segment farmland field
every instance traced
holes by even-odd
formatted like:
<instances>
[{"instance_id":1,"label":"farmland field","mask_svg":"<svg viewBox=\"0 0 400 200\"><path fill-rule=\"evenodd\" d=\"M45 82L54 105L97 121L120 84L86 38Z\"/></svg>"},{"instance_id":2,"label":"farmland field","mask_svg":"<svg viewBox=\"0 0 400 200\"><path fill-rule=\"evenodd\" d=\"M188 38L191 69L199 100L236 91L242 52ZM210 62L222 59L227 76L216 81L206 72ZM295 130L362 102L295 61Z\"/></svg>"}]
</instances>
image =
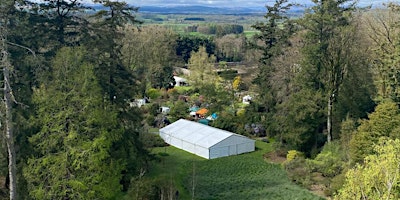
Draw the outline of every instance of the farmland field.
<instances>
[{"instance_id":1,"label":"farmland field","mask_svg":"<svg viewBox=\"0 0 400 200\"><path fill-rule=\"evenodd\" d=\"M149 176L152 177L169 177L175 183L181 199L191 199L194 193L194 199L269 199L280 200L289 199L296 200L305 199L309 200L316 199L323 199L296 185L289 180L285 172L280 165L266 162L263 158L263 155L272 149L271 145L257 140L256 147L257 151L250 153L241 155L209 160L204 159L170 146L153 149L153 153L161 153L160 160L153 167Z\"/></svg>"}]
</instances>

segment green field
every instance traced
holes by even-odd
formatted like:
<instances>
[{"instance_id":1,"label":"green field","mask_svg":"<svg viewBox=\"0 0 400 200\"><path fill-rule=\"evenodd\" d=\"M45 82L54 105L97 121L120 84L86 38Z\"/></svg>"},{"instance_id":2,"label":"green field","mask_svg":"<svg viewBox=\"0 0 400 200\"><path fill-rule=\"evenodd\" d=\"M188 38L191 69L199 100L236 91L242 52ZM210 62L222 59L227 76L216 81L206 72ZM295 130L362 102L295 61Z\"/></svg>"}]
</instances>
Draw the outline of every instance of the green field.
<instances>
[{"instance_id":1,"label":"green field","mask_svg":"<svg viewBox=\"0 0 400 200\"><path fill-rule=\"evenodd\" d=\"M148 175L149 178L165 177L174 183L179 193L180 199L192 199L193 189L193 179L194 181L194 199L270 199L277 200L282 199L301 200L323 199L314 195L307 190L300 187L291 182L288 178L285 171L277 164L268 163L263 159L263 155L272 149L271 144L256 141L256 151L251 153L241 155L209 160L204 159L173 147L165 147L153 149L153 153L158 154L160 159L153 167Z\"/></svg>"}]
</instances>

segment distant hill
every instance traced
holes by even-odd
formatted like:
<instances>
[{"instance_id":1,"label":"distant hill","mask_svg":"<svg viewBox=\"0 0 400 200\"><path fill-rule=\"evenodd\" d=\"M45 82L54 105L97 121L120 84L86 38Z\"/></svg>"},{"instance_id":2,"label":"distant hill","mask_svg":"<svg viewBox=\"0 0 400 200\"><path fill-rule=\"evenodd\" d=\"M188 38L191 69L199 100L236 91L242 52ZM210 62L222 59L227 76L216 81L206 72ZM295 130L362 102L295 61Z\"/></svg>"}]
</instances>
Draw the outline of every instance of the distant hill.
<instances>
[{"instance_id":1,"label":"distant hill","mask_svg":"<svg viewBox=\"0 0 400 200\"><path fill-rule=\"evenodd\" d=\"M201 6L195 5L193 6L143 6L139 8L139 12L143 12L143 13L147 12L152 13L160 13L181 14L244 14L265 13L267 8L263 7L219 7ZM304 8L300 7L292 7L291 12L304 12Z\"/></svg>"},{"instance_id":2,"label":"distant hill","mask_svg":"<svg viewBox=\"0 0 400 200\"><path fill-rule=\"evenodd\" d=\"M204 13L221 14L234 14L255 13L261 13L265 12L265 8L250 8L246 7L230 8L217 7L199 6L144 6L139 8L139 12L146 12L159 13L188 14Z\"/></svg>"}]
</instances>

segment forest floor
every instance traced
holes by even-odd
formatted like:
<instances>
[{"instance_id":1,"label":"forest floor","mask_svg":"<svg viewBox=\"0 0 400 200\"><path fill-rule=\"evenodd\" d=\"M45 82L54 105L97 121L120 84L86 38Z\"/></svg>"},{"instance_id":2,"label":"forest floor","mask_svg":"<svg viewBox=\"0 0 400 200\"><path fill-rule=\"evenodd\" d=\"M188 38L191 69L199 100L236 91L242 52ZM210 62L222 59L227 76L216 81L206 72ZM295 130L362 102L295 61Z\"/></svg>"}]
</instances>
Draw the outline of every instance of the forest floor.
<instances>
[{"instance_id":1,"label":"forest floor","mask_svg":"<svg viewBox=\"0 0 400 200\"><path fill-rule=\"evenodd\" d=\"M7 197L7 192L5 186L4 188L5 184L5 177L0 176L0 199L6 199Z\"/></svg>"}]
</instances>

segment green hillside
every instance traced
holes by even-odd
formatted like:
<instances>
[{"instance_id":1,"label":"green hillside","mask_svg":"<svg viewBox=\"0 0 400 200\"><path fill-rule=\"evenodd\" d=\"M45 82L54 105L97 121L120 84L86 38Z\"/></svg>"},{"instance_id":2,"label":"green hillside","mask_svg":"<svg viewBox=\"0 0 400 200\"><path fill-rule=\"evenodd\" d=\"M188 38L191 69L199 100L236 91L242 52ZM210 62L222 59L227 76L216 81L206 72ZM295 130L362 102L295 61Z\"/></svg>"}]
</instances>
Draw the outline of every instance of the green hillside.
<instances>
[{"instance_id":1,"label":"green hillside","mask_svg":"<svg viewBox=\"0 0 400 200\"><path fill-rule=\"evenodd\" d=\"M209 160L201 158L171 146L153 149L153 153L158 154L159 160L148 175L148 178L165 177L170 182L175 184L175 188L179 191L179 199L191 199L193 192L193 176L194 178L194 199L272 199L277 200L282 199L305 199L309 200L316 199L323 199L314 195L308 191L296 185L289 180L285 172L280 165L267 162L263 159L263 155L272 149L271 145L257 140L255 152L241 155Z\"/></svg>"}]
</instances>

